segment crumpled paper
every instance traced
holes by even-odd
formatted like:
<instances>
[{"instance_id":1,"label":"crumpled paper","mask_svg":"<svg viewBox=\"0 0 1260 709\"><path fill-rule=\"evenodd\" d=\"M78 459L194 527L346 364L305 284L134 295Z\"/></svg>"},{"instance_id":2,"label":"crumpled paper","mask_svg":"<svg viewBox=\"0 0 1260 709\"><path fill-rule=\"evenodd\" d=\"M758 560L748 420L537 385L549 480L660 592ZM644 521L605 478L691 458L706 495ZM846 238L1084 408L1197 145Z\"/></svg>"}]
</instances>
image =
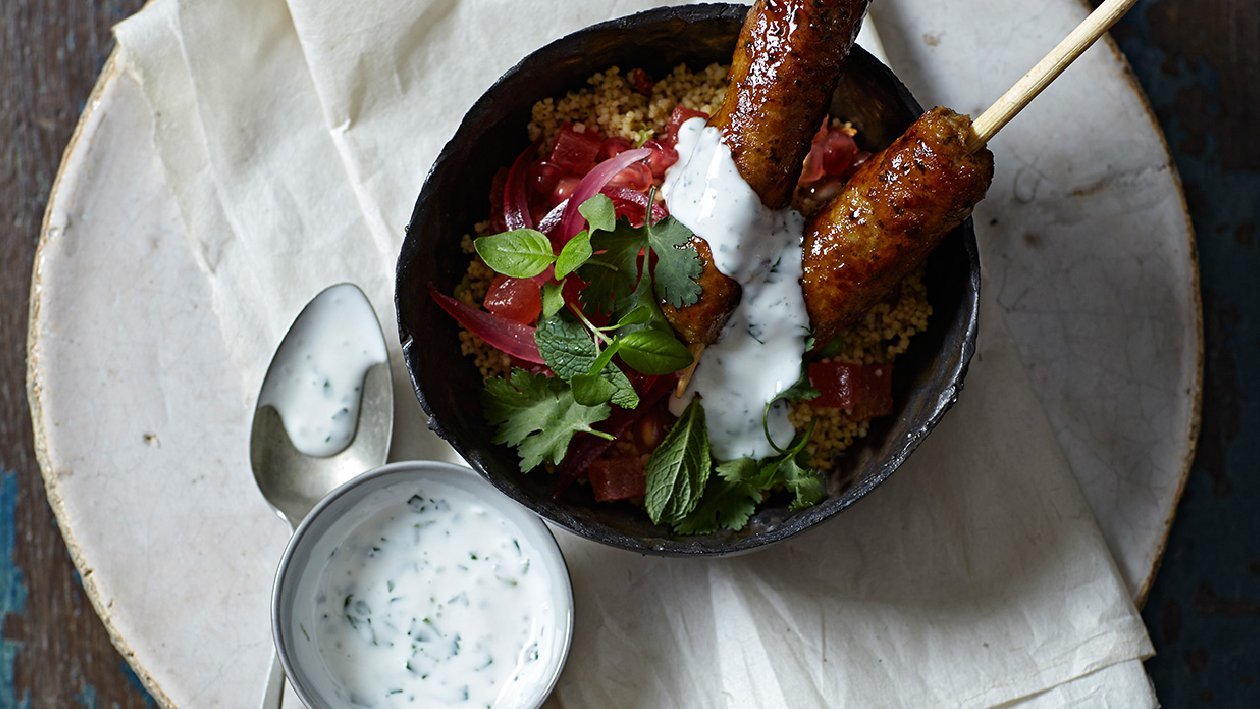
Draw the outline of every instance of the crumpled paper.
<instances>
[{"instance_id":1,"label":"crumpled paper","mask_svg":"<svg viewBox=\"0 0 1260 709\"><path fill-rule=\"evenodd\" d=\"M702 561L640 557L558 533L573 575L577 620L572 653L554 701L569 706L717 707L722 706L1153 706L1156 702L1139 660L1152 653L1148 638L1028 383L998 309L985 300L979 349L959 404L907 464L878 491L839 517L768 551L731 559ZM331 282L352 281L363 287L392 335L392 272L403 229L427 168L472 102L508 67L534 48L587 24L663 3L642 0L556 4L515 0L379 0L334 4L302 0L158 0L116 29L126 69L139 81L154 112L158 153L211 289L223 336L248 392L256 391L272 350L303 303ZM399 404L395 457L452 458L452 452L425 431L393 341Z\"/></svg>"}]
</instances>

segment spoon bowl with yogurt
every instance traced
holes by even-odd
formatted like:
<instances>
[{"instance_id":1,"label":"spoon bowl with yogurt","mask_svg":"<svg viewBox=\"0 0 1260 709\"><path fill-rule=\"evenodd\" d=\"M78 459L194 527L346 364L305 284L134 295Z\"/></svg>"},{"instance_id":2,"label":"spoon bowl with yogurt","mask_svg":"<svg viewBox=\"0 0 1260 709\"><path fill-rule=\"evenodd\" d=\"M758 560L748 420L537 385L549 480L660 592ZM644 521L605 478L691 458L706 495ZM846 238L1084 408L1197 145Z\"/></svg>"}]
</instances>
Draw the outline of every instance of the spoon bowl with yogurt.
<instances>
[{"instance_id":1,"label":"spoon bowl with yogurt","mask_svg":"<svg viewBox=\"0 0 1260 709\"><path fill-rule=\"evenodd\" d=\"M359 287L346 283L324 289L302 310L279 346L264 377L253 420L250 444L251 467L259 490L278 515L295 530L319 500L352 477L384 463L390 447L393 427L393 385L384 338L374 309ZM262 702L263 709L274 709L282 704L284 676L277 658L272 667Z\"/></svg>"}]
</instances>

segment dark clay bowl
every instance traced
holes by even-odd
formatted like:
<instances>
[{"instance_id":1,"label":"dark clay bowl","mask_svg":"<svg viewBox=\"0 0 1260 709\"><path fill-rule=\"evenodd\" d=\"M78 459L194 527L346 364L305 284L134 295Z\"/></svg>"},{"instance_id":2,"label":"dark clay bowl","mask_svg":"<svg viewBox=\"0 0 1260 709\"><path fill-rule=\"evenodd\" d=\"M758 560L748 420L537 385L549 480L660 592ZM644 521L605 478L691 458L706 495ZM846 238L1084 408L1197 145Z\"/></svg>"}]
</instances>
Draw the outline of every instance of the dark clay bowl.
<instances>
[{"instance_id":1,"label":"dark clay bowl","mask_svg":"<svg viewBox=\"0 0 1260 709\"><path fill-rule=\"evenodd\" d=\"M590 540L643 553L690 556L731 554L779 542L842 511L875 489L908 457L956 401L975 344L980 278L979 261L970 220L948 237L928 262L927 285L933 312L927 331L916 336L907 352L895 360L894 415L873 421L868 436L844 452L829 483L830 497L812 508L790 513L785 507L762 508L743 531L684 538L650 522L643 510L628 504L595 503L587 487L575 486L553 500L552 477L540 469L522 475L514 450L490 443L493 434L478 405L483 382L474 364L460 353L457 324L426 295L429 281L448 294L460 282L469 258L460 249L460 238L487 216L491 176L527 146L526 128L534 101L584 86L586 78L611 66L640 67L659 77L681 62L698 69L712 62L728 63L747 7L742 5L712 4L654 9L586 28L535 51L506 73L467 113L460 127L435 162L420 193L403 243L397 269L396 306L403 352L417 394L434 432L454 446L470 465L498 489L545 518ZM875 151L893 141L922 110L887 67L856 46L846 63L831 113L853 122L862 148Z\"/></svg>"}]
</instances>

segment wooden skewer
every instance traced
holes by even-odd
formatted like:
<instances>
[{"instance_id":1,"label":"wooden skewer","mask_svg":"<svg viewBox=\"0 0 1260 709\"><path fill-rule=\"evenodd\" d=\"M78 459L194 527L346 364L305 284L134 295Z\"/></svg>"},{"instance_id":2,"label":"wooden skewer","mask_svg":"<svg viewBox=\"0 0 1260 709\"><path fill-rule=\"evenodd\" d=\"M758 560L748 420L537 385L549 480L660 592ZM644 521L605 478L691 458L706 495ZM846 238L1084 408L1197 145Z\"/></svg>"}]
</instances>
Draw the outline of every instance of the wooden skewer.
<instances>
[{"instance_id":1,"label":"wooden skewer","mask_svg":"<svg viewBox=\"0 0 1260 709\"><path fill-rule=\"evenodd\" d=\"M693 357L693 361L682 373L676 385L674 393L674 398L682 398L697 367L702 353L707 346L703 343L694 343L689 348Z\"/></svg>"},{"instance_id":2,"label":"wooden skewer","mask_svg":"<svg viewBox=\"0 0 1260 709\"><path fill-rule=\"evenodd\" d=\"M983 147L1021 110L1026 106L1059 76L1077 58L1104 34L1135 4L1137 0L1106 0L993 104L973 121L972 132L967 144L968 150L973 153ZM704 348L703 344L691 346L694 362L682 374L675 390L675 397L681 397L687 387Z\"/></svg>"},{"instance_id":3,"label":"wooden skewer","mask_svg":"<svg viewBox=\"0 0 1260 709\"><path fill-rule=\"evenodd\" d=\"M1106 32L1135 4L1136 0L1106 0L1039 62L973 122L973 133L968 142L968 148L972 153L984 146L1021 110L1046 88L1052 82L1081 54Z\"/></svg>"}]
</instances>

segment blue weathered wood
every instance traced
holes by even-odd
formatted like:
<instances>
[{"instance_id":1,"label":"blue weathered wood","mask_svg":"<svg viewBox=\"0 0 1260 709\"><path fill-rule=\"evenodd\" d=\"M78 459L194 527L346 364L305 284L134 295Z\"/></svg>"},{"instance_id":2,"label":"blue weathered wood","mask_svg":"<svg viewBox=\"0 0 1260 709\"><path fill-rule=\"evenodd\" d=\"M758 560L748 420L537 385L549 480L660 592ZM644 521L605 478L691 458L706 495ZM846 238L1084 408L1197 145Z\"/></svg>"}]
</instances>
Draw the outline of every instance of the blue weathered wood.
<instances>
[{"instance_id":1,"label":"blue weathered wood","mask_svg":"<svg viewBox=\"0 0 1260 709\"><path fill-rule=\"evenodd\" d=\"M1164 706L1260 706L1260 513L1260 303L1260 254L1256 232L1260 217L1260 21L1255 0L1148 0L1139 4L1113 32L1148 96L1169 143L1183 182L1199 248L1206 339L1204 408L1198 452L1170 536L1164 559L1143 612L1158 654L1146 664Z\"/></svg>"},{"instance_id":2,"label":"blue weathered wood","mask_svg":"<svg viewBox=\"0 0 1260 709\"><path fill-rule=\"evenodd\" d=\"M112 646L84 594L47 505L35 458L25 394L25 336L30 273L44 206L62 154L113 41L108 28L141 6L143 0L3 0L0 4L0 707L142 707L152 704Z\"/></svg>"}]
</instances>

